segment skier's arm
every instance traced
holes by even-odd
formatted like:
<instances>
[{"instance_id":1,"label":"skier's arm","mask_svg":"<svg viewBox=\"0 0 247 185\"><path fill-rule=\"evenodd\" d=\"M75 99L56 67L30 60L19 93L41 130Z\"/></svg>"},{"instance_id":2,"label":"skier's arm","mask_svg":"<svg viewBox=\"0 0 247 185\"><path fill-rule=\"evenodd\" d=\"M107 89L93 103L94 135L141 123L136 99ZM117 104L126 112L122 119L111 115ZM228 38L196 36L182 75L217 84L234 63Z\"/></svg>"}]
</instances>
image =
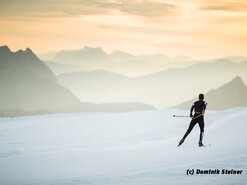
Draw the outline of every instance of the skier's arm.
<instances>
[{"instance_id":1,"label":"skier's arm","mask_svg":"<svg viewBox=\"0 0 247 185\"><path fill-rule=\"evenodd\" d=\"M207 106L207 102L204 102L204 111L205 111Z\"/></svg>"},{"instance_id":2,"label":"skier's arm","mask_svg":"<svg viewBox=\"0 0 247 185\"><path fill-rule=\"evenodd\" d=\"M204 116L206 108L207 104L207 102L204 102L202 113Z\"/></svg>"},{"instance_id":3,"label":"skier's arm","mask_svg":"<svg viewBox=\"0 0 247 185\"><path fill-rule=\"evenodd\" d=\"M190 117L194 116L192 114L193 110L195 107L195 103L193 103L193 104L190 111Z\"/></svg>"}]
</instances>

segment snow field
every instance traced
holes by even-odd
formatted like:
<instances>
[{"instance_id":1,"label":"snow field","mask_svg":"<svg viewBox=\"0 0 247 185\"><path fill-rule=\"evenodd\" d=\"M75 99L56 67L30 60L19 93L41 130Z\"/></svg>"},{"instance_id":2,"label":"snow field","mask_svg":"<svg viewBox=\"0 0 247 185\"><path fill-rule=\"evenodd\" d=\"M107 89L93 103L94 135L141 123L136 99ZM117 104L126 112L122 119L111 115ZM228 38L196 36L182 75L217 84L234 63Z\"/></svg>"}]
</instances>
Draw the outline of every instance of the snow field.
<instances>
[{"instance_id":1,"label":"snow field","mask_svg":"<svg viewBox=\"0 0 247 185\"><path fill-rule=\"evenodd\" d=\"M0 184L53 184L85 184L94 185L129 184L133 185L197 184L246 184L247 180L247 137L245 133L247 126L247 108L236 108L231 110L221 111L207 111L205 118L205 128L204 141L209 147L197 147L199 136L199 128L197 124L181 147L176 146L187 129L191 118L175 118L171 115L188 115L189 112L176 109L168 109L157 111L144 111L124 113L91 113L61 114L12 118L0 118ZM242 175L218 175L206 174L189 176L185 173L189 169L199 169L203 170L214 169L226 169L243 170Z\"/></svg>"}]
</instances>

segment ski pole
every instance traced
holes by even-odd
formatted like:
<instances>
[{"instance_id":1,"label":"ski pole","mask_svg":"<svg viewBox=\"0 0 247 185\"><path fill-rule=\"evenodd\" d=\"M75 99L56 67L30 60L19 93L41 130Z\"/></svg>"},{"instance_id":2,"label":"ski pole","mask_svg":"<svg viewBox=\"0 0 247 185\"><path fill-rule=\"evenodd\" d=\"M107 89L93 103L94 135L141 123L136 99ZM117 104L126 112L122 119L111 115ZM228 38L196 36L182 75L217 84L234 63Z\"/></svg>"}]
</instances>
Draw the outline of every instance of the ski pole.
<instances>
[{"instance_id":1,"label":"ski pole","mask_svg":"<svg viewBox=\"0 0 247 185\"><path fill-rule=\"evenodd\" d=\"M203 116L203 114L201 114L197 116L192 118L192 120L193 120L201 116Z\"/></svg>"},{"instance_id":2,"label":"ski pole","mask_svg":"<svg viewBox=\"0 0 247 185\"><path fill-rule=\"evenodd\" d=\"M183 116L177 115L173 115L173 117L190 117L188 116Z\"/></svg>"},{"instance_id":3,"label":"ski pole","mask_svg":"<svg viewBox=\"0 0 247 185\"><path fill-rule=\"evenodd\" d=\"M173 117L191 117L189 116L185 116L173 115ZM204 114L201 114L197 116L192 118L192 120L193 120L203 115Z\"/></svg>"}]
</instances>

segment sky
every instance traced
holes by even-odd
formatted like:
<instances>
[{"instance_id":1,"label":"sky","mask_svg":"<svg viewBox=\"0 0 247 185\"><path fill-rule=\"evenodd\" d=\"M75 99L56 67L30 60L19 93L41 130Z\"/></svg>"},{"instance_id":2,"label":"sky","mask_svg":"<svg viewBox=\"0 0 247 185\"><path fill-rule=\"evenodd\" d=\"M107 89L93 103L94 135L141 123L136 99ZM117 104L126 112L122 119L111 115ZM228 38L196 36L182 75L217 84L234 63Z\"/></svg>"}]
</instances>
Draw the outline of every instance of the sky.
<instances>
[{"instance_id":1,"label":"sky","mask_svg":"<svg viewBox=\"0 0 247 185\"><path fill-rule=\"evenodd\" d=\"M109 53L115 50L122 50L136 55L145 54L153 54L158 53L173 57L180 55L184 55L199 59L206 59L231 55L239 55L246 56L247 40L247 0L6 0L0 0L0 45L8 45L10 49L14 51L28 47L38 54L51 51L68 50L80 49L86 46L91 47L100 47Z\"/></svg>"}]
</instances>

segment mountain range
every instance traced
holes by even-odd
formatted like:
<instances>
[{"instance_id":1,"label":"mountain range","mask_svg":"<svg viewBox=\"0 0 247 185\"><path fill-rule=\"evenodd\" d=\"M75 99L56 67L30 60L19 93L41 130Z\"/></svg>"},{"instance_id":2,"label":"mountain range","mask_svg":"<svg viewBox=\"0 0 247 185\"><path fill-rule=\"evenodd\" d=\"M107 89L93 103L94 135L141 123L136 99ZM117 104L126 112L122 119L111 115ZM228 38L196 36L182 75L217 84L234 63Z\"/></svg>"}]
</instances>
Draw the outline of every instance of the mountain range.
<instances>
[{"instance_id":1,"label":"mountain range","mask_svg":"<svg viewBox=\"0 0 247 185\"><path fill-rule=\"evenodd\" d=\"M239 76L238 76L234 78L234 79L227 83L216 89L211 90L207 93L205 95L205 99L208 103L208 109L213 110L221 110L228 109L241 106L243 107L247 107L247 87ZM192 103L198 100L198 98L195 98L191 100L183 103L175 107L175 108L184 109L190 109Z\"/></svg>"},{"instance_id":2,"label":"mountain range","mask_svg":"<svg viewBox=\"0 0 247 185\"><path fill-rule=\"evenodd\" d=\"M55 52L51 52L43 53L38 55L41 60L48 61L53 61L61 63L73 63L86 61L91 60L89 61L94 61L111 60L116 62L120 62L134 60L146 60L154 64L161 64L171 62L184 62L191 61L195 60L187 56L180 55L173 58L171 58L167 56L162 54L142 55L135 55L119 50L115 50L108 54L101 48L99 47L96 48L88 47L87 46L82 49L76 50L64 50Z\"/></svg>"},{"instance_id":3,"label":"mountain range","mask_svg":"<svg viewBox=\"0 0 247 185\"><path fill-rule=\"evenodd\" d=\"M77 69L73 70L70 70L70 72L75 72L79 69L83 71L102 70L122 74L128 76L136 76L145 75L156 72L173 67L186 67L196 62L192 58L185 56L179 56L172 58L170 58L165 55L158 54L148 55L140 55L136 56L119 50L114 51L108 55L102 48L95 48L85 47L79 50L63 51L56 52L38 55L42 58L40 59L46 61L51 61L57 63L57 65L52 64L48 62L46 63L52 69L55 74L60 74L64 64L66 64L71 69L73 69L73 66L77 66ZM66 69L62 72L69 72Z\"/></svg>"},{"instance_id":4,"label":"mountain range","mask_svg":"<svg viewBox=\"0 0 247 185\"><path fill-rule=\"evenodd\" d=\"M196 60L187 56L177 56L172 58L162 54L142 55L134 55L120 50L116 50L109 54L106 53L102 48L98 47L99 48L84 47L83 49L75 50L64 50L56 52L51 52L40 54L39 56L51 69L55 74L59 74L67 72L89 71L102 70L109 72L121 74L130 77L135 77L147 75L155 73L174 68L186 68L193 65L203 63L213 63L219 59ZM247 60L247 57L241 56L227 56L220 59L240 63Z\"/></svg>"},{"instance_id":5,"label":"mountain range","mask_svg":"<svg viewBox=\"0 0 247 185\"><path fill-rule=\"evenodd\" d=\"M243 81L247 81L247 76L246 72L247 66L247 61L242 61L243 57L233 57L235 62L225 59L221 59L211 62L206 62L192 65L185 68L173 68L148 75L133 77L127 77L127 76L102 70L90 71L82 71L66 73L55 76L52 70L33 53L29 48L12 53L6 45L0 48L0 115L18 115L43 114L57 112L71 112L94 111L119 112L139 110L148 110L155 109L152 105L160 109L163 108L173 107L179 104L185 100L192 99L196 94L210 92L207 96L209 100L216 103L219 107L210 102L209 109L219 110L229 108L236 106L246 106L236 99L224 101L225 105L217 104L218 94L212 89L216 89L223 84L231 80L236 76L241 76L242 80L238 77L233 81L235 85L227 85L227 87L235 87L231 89L242 89L241 93L235 93L244 100L243 94L245 95ZM116 58L120 55L126 59L133 56L117 51L111 54ZM69 68L70 64L61 64L49 62L53 65L64 65L63 68ZM225 100L234 90L229 91L226 87ZM122 62L117 62L120 69ZM103 53L99 48L98 52ZM224 94L221 90L223 98Z\"/></svg>"},{"instance_id":6,"label":"mountain range","mask_svg":"<svg viewBox=\"0 0 247 185\"><path fill-rule=\"evenodd\" d=\"M192 99L196 94L209 92L209 90L217 88L228 81L232 80L237 75L241 76L244 81L247 81L247 75L246 71L247 67L247 61L237 63L226 59L220 59L213 62L196 64L186 68L173 68L149 75L136 77L129 77L101 70L88 72L84 71L60 74L57 77L61 84L70 89L76 94L78 98L85 98L89 101L97 103L101 103L105 101L117 102L122 101L134 101L132 100L143 102L154 105L158 108L165 108L177 105L187 99Z\"/></svg>"},{"instance_id":7,"label":"mountain range","mask_svg":"<svg viewBox=\"0 0 247 185\"><path fill-rule=\"evenodd\" d=\"M7 46L2 46L4 47L0 47L0 83L1 87L0 96L0 109L22 109L28 111L38 110L42 110L53 111L59 108L70 106L77 106L81 103L79 99L74 96L67 88L61 86L57 81L56 77L48 67L40 61L32 51L28 47L25 51L20 50L16 52L11 52Z\"/></svg>"},{"instance_id":8,"label":"mountain range","mask_svg":"<svg viewBox=\"0 0 247 185\"><path fill-rule=\"evenodd\" d=\"M130 111L138 109L138 110L155 109L152 106L136 102L132 103L126 102L122 104L120 103L112 104L114 103L99 105L87 102L82 103L70 90L60 85L56 77L50 69L28 48L25 50L20 50L16 52L11 52L7 46L0 46L0 87L1 85L0 94L0 111L5 114L27 114L35 112L45 113L50 112L70 112L93 111L108 111L112 112L119 111Z\"/></svg>"}]
</instances>

